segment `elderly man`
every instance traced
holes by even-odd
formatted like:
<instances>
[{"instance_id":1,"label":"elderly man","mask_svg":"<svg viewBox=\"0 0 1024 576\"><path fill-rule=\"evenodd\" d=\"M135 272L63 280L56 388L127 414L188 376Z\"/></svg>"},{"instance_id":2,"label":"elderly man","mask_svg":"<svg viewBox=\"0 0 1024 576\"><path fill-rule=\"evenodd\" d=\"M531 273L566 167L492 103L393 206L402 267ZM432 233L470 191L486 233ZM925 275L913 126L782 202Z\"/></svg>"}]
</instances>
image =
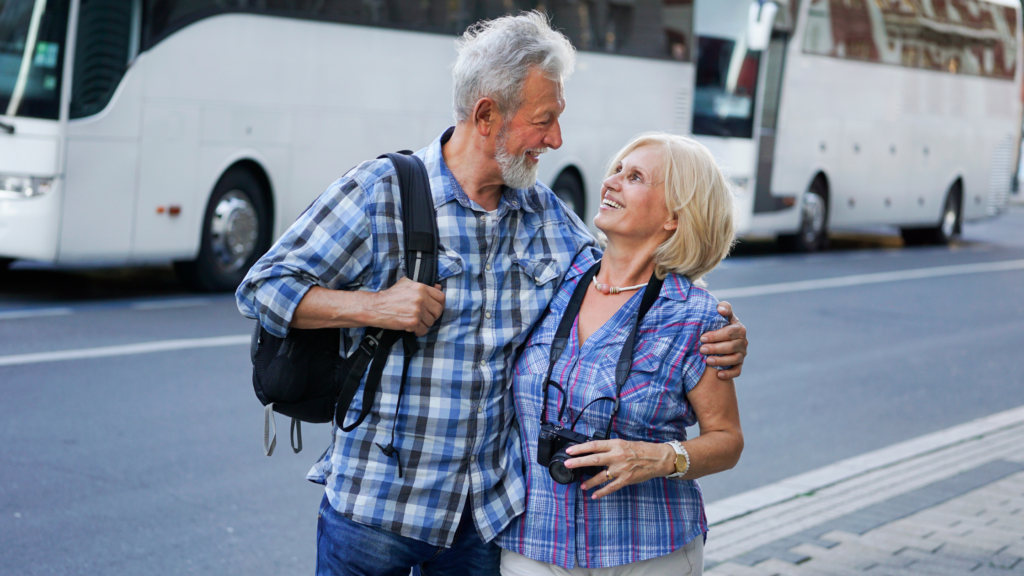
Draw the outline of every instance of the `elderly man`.
<instances>
[{"instance_id":1,"label":"elderly man","mask_svg":"<svg viewBox=\"0 0 1024 576\"><path fill-rule=\"evenodd\" d=\"M491 541L523 508L522 453L510 391L514 354L544 310L577 253L599 249L589 231L536 177L538 156L562 144L558 119L564 108L563 79L571 73L576 55L566 37L551 29L543 14L529 13L488 22L470 29L461 40L453 72L456 125L418 153L429 172L439 231L438 287L425 286L405 278L395 171L389 160L366 161L333 184L252 269L236 293L242 314L259 319L268 331L282 337L289 328L342 328L353 348L367 326L415 332L421 349L412 359L404 402L395 410L402 370L401 347L395 347L383 373L379 397L364 424L347 434L335 427L333 443L307 477L326 486L319 517L317 574L372 574L404 576L417 565L424 574L498 574L500 551ZM746 350L745 329L735 322L708 337L707 353L722 355L719 362L736 366L727 375L736 376ZM396 453L383 453L393 434ZM349 409L354 416L360 410L358 399Z\"/></svg>"}]
</instances>

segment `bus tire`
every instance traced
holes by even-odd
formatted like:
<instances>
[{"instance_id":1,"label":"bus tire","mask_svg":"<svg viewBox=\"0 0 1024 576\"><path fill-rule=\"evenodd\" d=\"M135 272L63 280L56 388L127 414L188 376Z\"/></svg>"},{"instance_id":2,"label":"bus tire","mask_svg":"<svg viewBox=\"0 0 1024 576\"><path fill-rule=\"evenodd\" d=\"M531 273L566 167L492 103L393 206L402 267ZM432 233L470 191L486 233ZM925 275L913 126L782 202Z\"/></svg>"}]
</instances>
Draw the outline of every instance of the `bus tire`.
<instances>
[{"instance_id":1,"label":"bus tire","mask_svg":"<svg viewBox=\"0 0 1024 576\"><path fill-rule=\"evenodd\" d=\"M800 227L796 235L779 235L779 242L786 249L799 252L813 252L827 248L828 242L828 232L827 228L828 216L827 188L823 179L819 177L814 180L803 196L800 208Z\"/></svg>"},{"instance_id":2,"label":"bus tire","mask_svg":"<svg viewBox=\"0 0 1024 576\"><path fill-rule=\"evenodd\" d=\"M579 177L572 169L567 169L562 171L552 186L552 190L559 199L571 210L582 219L585 217L585 198L584 187Z\"/></svg>"},{"instance_id":3,"label":"bus tire","mask_svg":"<svg viewBox=\"0 0 1024 576\"><path fill-rule=\"evenodd\" d=\"M937 225L933 227L919 228L901 228L901 232L905 245L911 246L918 245L946 245L961 233L962 221L962 200L963 196L960 182L958 181L950 189L947 195L942 214Z\"/></svg>"},{"instance_id":4,"label":"bus tire","mask_svg":"<svg viewBox=\"0 0 1024 576\"><path fill-rule=\"evenodd\" d=\"M236 166L225 172L214 188L205 212L199 253L195 261L175 262L175 269L180 280L190 289L208 292L232 291L236 289L250 268L270 247L272 234L271 215L265 199L267 193L261 180L251 170Z\"/></svg>"}]
</instances>

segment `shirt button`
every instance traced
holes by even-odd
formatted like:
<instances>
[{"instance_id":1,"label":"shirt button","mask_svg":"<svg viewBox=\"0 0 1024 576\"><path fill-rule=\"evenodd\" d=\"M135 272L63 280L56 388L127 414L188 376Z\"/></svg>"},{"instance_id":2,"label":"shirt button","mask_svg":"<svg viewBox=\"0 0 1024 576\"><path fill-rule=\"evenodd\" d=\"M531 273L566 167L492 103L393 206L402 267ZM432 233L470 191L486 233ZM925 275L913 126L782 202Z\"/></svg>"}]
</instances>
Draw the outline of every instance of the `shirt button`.
<instances>
[{"instance_id":1,"label":"shirt button","mask_svg":"<svg viewBox=\"0 0 1024 576\"><path fill-rule=\"evenodd\" d=\"M535 282L540 283L540 277L535 277Z\"/></svg>"},{"instance_id":2,"label":"shirt button","mask_svg":"<svg viewBox=\"0 0 1024 576\"><path fill-rule=\"evenodd\" d=\"M491 318L491 314L488 310L486 313L485 311L485 318L489 319Z\"/></svg>"},{"instance_id":3,"label":"shirt button","mask_svg":"<svg viewBox=\"0 0 1024 576\"><path fill-rule=\"evenodd\" d=\"M486 360L480 360L479 363L482 366L486 366Z\"/></svg>"},{"instance_id":4,"label":"shirt button","mask_svg":"<svg viewBox=\"0 0 1024 576\"><path fill-rule=\"evenodd\" d=\"M491 270L491 264L489 262L485 265L485 269L487 270Z\"/></svg>"},{"instance_id":5,"label":"shirt button","mask_svg":"<svg viewBox=\"0 0 1024 576\"><path fill-rule=\"evenodd\" d=\"M470 460L471 462L475 462L476 458L476 455L474 454L472 455L470 455Z\"/></svg>"},{"instance_id":6,"label":"shirt button","mask_svg":"<svg viewBox=\"0 0 1024 576\"><path fill-rule=\"evenodd\" d=\"M482 405L478 405L477 408L477 413L481 413L483 412L483 408Z\"/></svg>"}]
</instances>

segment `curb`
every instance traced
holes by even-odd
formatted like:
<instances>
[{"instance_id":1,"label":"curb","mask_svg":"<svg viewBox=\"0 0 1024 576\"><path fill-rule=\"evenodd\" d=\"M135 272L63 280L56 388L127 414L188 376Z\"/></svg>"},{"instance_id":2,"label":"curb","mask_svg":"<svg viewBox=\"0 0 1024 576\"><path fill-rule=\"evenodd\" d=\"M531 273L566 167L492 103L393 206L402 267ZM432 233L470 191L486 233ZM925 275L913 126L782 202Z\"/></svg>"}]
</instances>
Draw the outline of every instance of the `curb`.
<instances>
[{"instance_id":1,"label":"curb","mask_svg":"<svg viewBox=\"0 0 1024 576\"><path fill-rule=\"evenodd\" d=\"M992 415L848 459L753 490L708 504L706 510L709 528L767 508L895 464L954 446L981 436L1024 423L1024 406Z\"/></svg>"}]
</instances>

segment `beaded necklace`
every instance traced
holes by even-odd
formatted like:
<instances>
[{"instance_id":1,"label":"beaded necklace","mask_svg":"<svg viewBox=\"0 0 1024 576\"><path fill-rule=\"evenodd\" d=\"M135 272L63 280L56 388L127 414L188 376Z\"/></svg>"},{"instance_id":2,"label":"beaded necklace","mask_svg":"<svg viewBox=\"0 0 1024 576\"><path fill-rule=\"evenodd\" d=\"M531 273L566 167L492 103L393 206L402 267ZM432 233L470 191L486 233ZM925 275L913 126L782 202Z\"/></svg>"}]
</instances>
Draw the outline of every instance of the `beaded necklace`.
<instances>
[{"instance_id":1,"label":"beaded necklace","mask_svg":"<svg viewBox=\"0 0 1024 576\"><path fill-rule=\"evenodd\" d=\"M617 294L638 289L647 286L648 283L639 284L634 286L624 287L617 287L611 286L598 282L595 274L593 278L593 283L598 291L604 294Z\"/></svg>"}]
</instances>

